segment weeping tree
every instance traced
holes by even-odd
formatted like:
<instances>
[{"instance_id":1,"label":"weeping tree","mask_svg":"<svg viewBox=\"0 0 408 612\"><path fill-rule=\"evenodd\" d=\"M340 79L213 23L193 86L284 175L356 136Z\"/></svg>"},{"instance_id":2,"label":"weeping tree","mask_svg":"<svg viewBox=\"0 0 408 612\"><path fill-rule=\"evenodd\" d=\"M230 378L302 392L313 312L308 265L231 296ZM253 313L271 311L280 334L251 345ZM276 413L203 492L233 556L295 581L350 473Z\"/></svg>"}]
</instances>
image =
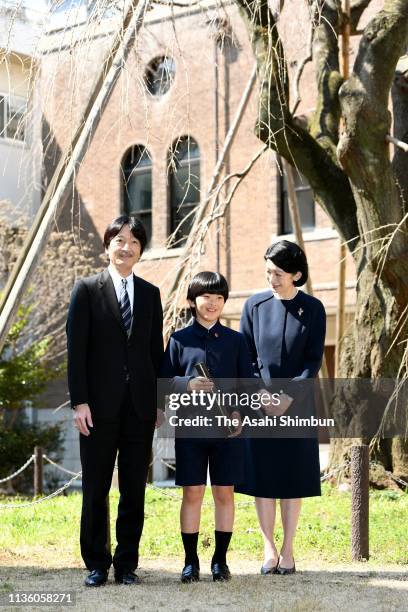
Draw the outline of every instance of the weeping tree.
<instances>
[{"instance_id":1,"label":"weeping tree","mask_svg":"<svg viewBox=\"0 0 408 612\"><path fill-rule=\"evenodd\" d=\"M311 52L316 77L317 93L314 112L307 125L296 118L290 105L290 82L284 44L279 32L279 11L284 10L284 1L274 5L266 0L236 0L246 25L256 60L260 85L258 118L255 129L258 137L306 176L314 191L316 200L330 217L341 238L347 245L355 262L357 274L357 291L355 320L342 342L340 362L340 378L406 377L408 362L408 241L406 207L408 200L408 154L398 149L393 155L389 142L392 123L390 97L392 89L395 114L394 136L406 137L408 129L407 96L408 74L406 62L401 58L408 48L408 0L385 0L382 8L371 20L362 33L354 65L347 80L342 79L340 64L340 39L347 17L342 11L341 0L308 0L312 27ZM408 477L408 444L402 438L379 440L372 452L386 468L403 477ZM352 34L356 33L360 19L371 0L351 0L348 24ZM338 464L347 453L350 441L336 440L332 445L332 464Z\"/></svg>"}]
</instances>

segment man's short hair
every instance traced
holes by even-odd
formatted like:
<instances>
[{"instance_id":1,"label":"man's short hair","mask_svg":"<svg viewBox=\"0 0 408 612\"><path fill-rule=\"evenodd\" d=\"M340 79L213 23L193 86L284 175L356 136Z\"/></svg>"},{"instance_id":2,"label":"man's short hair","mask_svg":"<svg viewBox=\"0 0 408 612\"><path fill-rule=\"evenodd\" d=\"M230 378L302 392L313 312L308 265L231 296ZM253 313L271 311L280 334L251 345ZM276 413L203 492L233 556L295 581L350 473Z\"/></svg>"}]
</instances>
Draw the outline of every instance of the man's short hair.
<instances>
[{"instance_id":1,"label":"man's short hair","mask_svg":"<svg viewBox=\"0 0 408 612\"><path fill-rule=\"evenodd\" d=\"M135 238L139 240L141 247L141 253L143 253L147 243L147 236L145 228L142 222L138 218L124 214L114 219L108 226L105 231L103 240L105 248L108 249L110 243L114 237L118 235L124 225L128 225L131 232Z\"/></svg>"}]
</instances>

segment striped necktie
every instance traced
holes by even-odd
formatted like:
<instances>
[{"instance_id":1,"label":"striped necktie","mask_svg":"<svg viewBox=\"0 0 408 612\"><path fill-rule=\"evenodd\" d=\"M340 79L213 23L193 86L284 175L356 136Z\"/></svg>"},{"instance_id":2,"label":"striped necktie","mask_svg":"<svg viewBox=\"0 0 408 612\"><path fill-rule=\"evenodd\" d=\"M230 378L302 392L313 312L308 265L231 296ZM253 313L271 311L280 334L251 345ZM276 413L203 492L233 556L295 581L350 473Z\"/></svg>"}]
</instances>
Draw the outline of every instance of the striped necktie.
<instances>
[{"instance_id":1,"label":"striped necktie","mask_svg":"<svg viewBox=\"0 0 408 612\"><path fill-rule=\"evenodd\" d=\"M122 286L119 303L123 323L126 331L129 337L130 332L131 324L132 317L131 308L129 297L127 290L127 280L121 278Z\"/></svg>"}]
</instances>

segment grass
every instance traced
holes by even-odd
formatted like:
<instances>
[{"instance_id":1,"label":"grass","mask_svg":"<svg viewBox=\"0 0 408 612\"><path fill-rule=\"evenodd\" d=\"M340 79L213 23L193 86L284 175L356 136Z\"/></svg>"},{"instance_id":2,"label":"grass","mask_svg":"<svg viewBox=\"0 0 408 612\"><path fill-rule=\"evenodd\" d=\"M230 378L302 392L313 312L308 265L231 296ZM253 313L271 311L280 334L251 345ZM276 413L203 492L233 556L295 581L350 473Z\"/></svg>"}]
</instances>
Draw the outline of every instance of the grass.
<instances>
[{"instance_id":1,"label":"grass","mask_svg":"<svg viewBox=\"0 0 408 612\"><path fill-rule=\"evenodd\" d=\"M326 612L333 610L347 610L357 605L360 612L392 610L406 610L408 587L403 564L408 563L406 545L406 520L408 513L408 494L372 491L370 497L370 541L371 557L368 563L350 563L350 494L324 485L322 498L305 499L296 542L296 561L299 572L292 577L260 576L261 541L252 500L245 496L237 496L236 522L229 560L233 575L232 583L214 585L208 570L213 547L213 511L210 491L206 495L200 536L201 582L195 585L182 585L179 578L183 560L178 523L180 490L147 490L145 527L141 545L141 562L138 571L142 584L136 588L118 586L113 583L112 572L108 584L102 589L88 589L83 586L84 570L78 547L81 494L71 494L26 509L0 510L0 602L6 601L10 594L19 590L43 592L74 592L76 597L76 608L84 612L111 612L129 610L156 612L160 610L205 612L216 609L250 612L268 611L295 612ZM117 490L111 493L112 535L118 498ZM282 534L278 520L277 539L281 542ZM18 500L2 498L0 504Z\"/></svg>"},{"instance_id":2,"label":"grass","mask_svg":"<svg viewBox=\"0 0 408 612\"><path fill-rule=\"evenodd\" d=\"M48 502L24 509L0 510L0 562L15 565L29 561L40 568L47 564L60 566L75 567L82 565L79 549L79 528L81 504L81 494L75 493L68 496L55 498ZM296 540L296 559L307 561L316 560L333 563L349 562L350 556L350 493L340 492L325 483L322 497L305 499ZM406 544L406 528L408 512L408 494L391 491L371 491L370 496L370 564L408 564L408 552ZM174 489L159 491L148 488L146 498L146 518L141 547L141 557L146 559L182 557L178 520L180 489ZM236 522L231 547L231 554L234 558L244 560L259 560L261 556L261 541L255 512L251 498L237 494ZM200 532L200 557L207 559L212 555L214 526L211 493L207 489ZM117 490L111 492L112 541L114 541L114 526L118 496ZM282 530L278 520L277 531L277 543L282 542ZM14 498L0 498L0 504L19 501Z\"/></svg>"}]
</instances>

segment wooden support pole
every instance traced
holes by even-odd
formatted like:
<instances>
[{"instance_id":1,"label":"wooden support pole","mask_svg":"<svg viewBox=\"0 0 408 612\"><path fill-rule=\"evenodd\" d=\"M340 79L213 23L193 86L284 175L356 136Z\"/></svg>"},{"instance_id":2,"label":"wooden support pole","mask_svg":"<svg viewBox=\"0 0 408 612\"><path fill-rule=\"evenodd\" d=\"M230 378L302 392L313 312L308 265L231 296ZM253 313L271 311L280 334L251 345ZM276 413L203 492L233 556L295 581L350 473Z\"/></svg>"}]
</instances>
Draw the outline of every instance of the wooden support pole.
<instances>
[{"instance_id":1,"label":"wooden support pole","mask_svg":"<svg viewBox=\"0 0 408 612\"><path fill-rule=\"evenodd\" d=\"M61 157L19 256L3 290L0 301L0 352L5 342L8 331L15 317L23 295L28 286L52 228L60 211L60 205L75 179L76 174L98 126L117 79L121 72L136 35L142 25L150 0L128 0L124 14L124 20L115 37L112 45L102 66L99 78L91 95L83 117L73 139Z\"/></svg>"},{"instance_id":2,"label":"wooden support pole","mask_svg":"<svg viewBox=\"0 0 408 612\"><path fill-rule=\"evenodd\" d=\"M305 247L304 243L300 217L294 181L292 165L285 159L283 159L283 169L285 173L287 181L289 210L293 229L296 239L297 244L305 251ZM323 355L322 365L319 374L321 378L328 378L328 371L325 356ZM312 281L309 273L309 275L306 283L306 288L309 295L313 295ZM326 404L324 393L322 397L324 404Z\"/></svg>"},{"instance_id":3,"label":"wooden support pole","mask_svg":"<svg viewBox=\"0 0 408 612\"><path fill-rule=\"evenodd\" d=\"M361 561L369 559L369 449L368 445L358 445L351 448L351 555L353 561Z\"/></svg>"},{"instance_id":4,"label":"wooden support pole","mask_svg":"<svg viewBox=\"0 0 408 612\"><path fill-rule=\"evenodd\" d=\"M336 334L335 357L335 378L339 377L340 358L341 352L341 347L345 330L345 290L346 268L346 258L347 254L345 245L341 242L339 249L338 278L337 312L336 315Z\"/></svg>"},{"instance_id":5,"label":"wooden support pole","mask_svg":"<svg viewBox=\"0 0 408 612\"><path fill-rule=\"evenodd\" d=\"M43 494L43 451L42 447L36 446L34 449L34 495L35 497L39 496Z\"/></svg>"},{"instance_id":6,"label":"wooden support pole","mask_svg":"<svg viewBox=\"0 0 408 612\"><path fill-rule=\"evenodd\" d=\"M288 191L288 198L289 210L294 234L295 234L297 244L305 251L305 247L304 243L300 217L294 180L292 164L291 166L285 158L283 161L283 168L286 176ZM312 285L310 275L309 276L306 283L307 292L311 295L313 295Z\"/></svg>"},{"instance_id":7,"label":"wooden support pole","mask_svg":"<svg viewBox=\"0 0 408 612\"><path fill-rule=\"evenodd\" d=\"M339 370L341 350L341 345L345 330L345 290L346 268L346 246L341 242L339 249L338 280L337 310L336 323L335 367L335 377L339 377ZM349 78L350 67L349 63L351 26L350 21L350 0L343 0L343 18L342 41L342 70L344 81Z\"/></svg>"}]
</instances>

